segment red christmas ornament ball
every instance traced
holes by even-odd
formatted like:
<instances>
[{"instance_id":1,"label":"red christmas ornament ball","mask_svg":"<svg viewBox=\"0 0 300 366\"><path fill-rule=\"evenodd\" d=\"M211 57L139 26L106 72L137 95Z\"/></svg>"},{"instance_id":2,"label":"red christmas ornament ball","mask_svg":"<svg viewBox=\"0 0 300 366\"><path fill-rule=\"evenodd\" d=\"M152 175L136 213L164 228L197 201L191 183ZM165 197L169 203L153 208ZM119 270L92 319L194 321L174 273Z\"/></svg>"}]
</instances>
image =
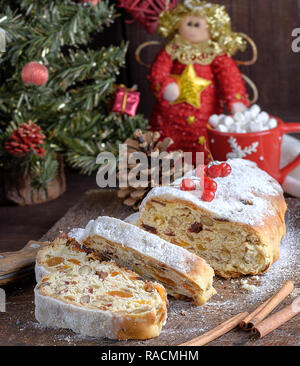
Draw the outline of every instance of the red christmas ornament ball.
<instances>
[{"instance_id":1,"label":"red christmas ornament ball","mask_svg":"<svg viewBox=\"0 0 300 366\"><path fill-rule=\"evenodd\" d=\"M32 84L36 86L40 86L46 84L48 80L48 69L43 65L37 62L30 62L23 67L22 72L22 79L25 84Z\"/></svg>"},{"instance_id":2,"label":"red christmas ornament ball","mask_svg":"<svg viewBox=\"0 0 300 366\"><path fill-rule=\"evenodd\" d=\"M95 6L102 1L100 0L80 0L80 3L89 3L93 6Z\"/></svg>"}]
</instances>

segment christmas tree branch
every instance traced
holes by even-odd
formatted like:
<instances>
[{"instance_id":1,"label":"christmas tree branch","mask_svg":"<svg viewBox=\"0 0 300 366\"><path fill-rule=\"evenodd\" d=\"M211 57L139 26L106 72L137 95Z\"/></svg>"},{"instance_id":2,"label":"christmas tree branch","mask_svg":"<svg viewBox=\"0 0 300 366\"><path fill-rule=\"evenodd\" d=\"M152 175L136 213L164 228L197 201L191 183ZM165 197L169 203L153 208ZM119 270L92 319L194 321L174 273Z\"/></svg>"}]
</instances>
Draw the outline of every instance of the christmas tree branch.
<instances>
[{"instance_id":1,"label":"christmas tree branch","mask_svg":"<svg viewBox=\"0 0 300 366\"><path fill-rule=\"evenodd\" d=\"M4 29L9 40L13 39L1 60L0 77L6 81L0 84L0 165L5 169L22 169L30 174L33 186L37 189L43 188L58 172L57 154L61 153L68 164L86 174L90 174L99 167L95 160L100 152L109 151L117 155L119 146L138 128L145 130L148 121L140 115L132 116L125 114L110 113L119 69L125 65L125 57L128 45L123 41L121 45L98 48L92 42L95 32L101 32L105 26L109 26L117 16L113 5L107 0L103 0L96 6L69 0L20 0L11 5L12 10L7 7L4 0L0 0L0 9L5 9L7 18L0 19L0 28ZM44 157L37 146L35 151L30 144L30 133L25 147L21 136L17 145L7 143L18 128L30 120L42 129L42 133L46 135L45 142L40 148L45 147L46 152ZM44 85L25 82L21 71L32 61L40 62L48 71L48 77ZM25 152L22 157L16 156L20 151Z\"/></svg>"},{"instance_id":2,"label":"christmas tree branch","mask_svg":"<svg viewBox=\"0 0 300 366\"><path fill-rule=\"evenodd\" d=\"M5 10L0 12L0 27L4 32L5 30L5 38L7 43L11 42L14 39L16 39L20 37L23 38L22 33L22 29L24 28L24 24L22 18L20 14L18 15L14 14L8 6L6 6Z\"/></svg>"},{"instance_id":3,"label":"christmas tree branch","mask_svg":"<svg viewBox=\"0 0 300 366\"><path fill-rule=\"evenodd\" d=\"M84 174L90 174L100 167L96 163L96 159L99 153L105 151L109 151L117 155L119 150L119 144L122 144L129 137L133 136L134 131L139 128L140 129L145 130L148 121L141 115L136 115L134 118L127 115L120 115L113 113L111 113L102 120L102 127L100 131L93 128L93 125L87 125L85 130L82 126L76 131L71 129L65 134L56 132L59 145L64 144L67 152L65 155L66 160L70 166L80 170ZM95 120L94 127L98 126ZM80 138L77 134L81 131Z\"/></svg>"},{"instance_id":4,"label":"christmas tree branch","mask_svg":"<svg viewBox=\"0 0 300 366\"><path fill-rule=\"evenodd\" d=\"M54 62L51 66L55 71L48 86L53 86L58 85L64 91L76 82L88 80L98 80L104 77L115 76L119 75L119 68L124 66L127 49L127 44L123 42L118 47L112 46L105 48L104 47L99 50L92 50L90 49L86 51L82 50L70 50L67 56Z\"/></svg>"},{"instance_id":5,"label":"christmas tree branch","mask_svg":"<svg viewBox=\"0 0 300 366\"><path fill-rule=\"evenodd\" d=\"M29 57L33 59L41 59L46 63L50 63L52 59L57 57L62 51L62 46L73 46L86 45L91 41L91 32L101 31L104 26L109 26L114 20L116 16L113 6L109 5L109 1L103 1L94 7L74 2L50 2L42 2L22 1L21 5L24 10L24 15L28 28L24 35L26 39L15 43L10 49L8 55L11 59L12 63L17 66L23 60ZM42 14L42 16L37 16L37 14Z\"/></svg>"}]
</instances>

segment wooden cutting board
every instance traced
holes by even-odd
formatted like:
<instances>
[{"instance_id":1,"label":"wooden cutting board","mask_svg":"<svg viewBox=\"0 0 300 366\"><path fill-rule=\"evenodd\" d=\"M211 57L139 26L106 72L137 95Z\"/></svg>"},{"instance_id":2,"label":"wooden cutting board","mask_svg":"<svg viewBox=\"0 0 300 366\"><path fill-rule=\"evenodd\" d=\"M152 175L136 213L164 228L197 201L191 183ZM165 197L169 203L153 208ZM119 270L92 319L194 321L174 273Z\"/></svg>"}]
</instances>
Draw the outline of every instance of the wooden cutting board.
<instances>
[{"instance_id":1,"label":"wooden cutting board","mask_svg":"<svg viewBox=\"0 0 300 366\"><path fill-rule=\"evenodd\" d=\"M33 290L35 283L33 275L25 281L10 286L8 290L7 313L0 313L0 345L147 345L151 346L162 345L177 345L197 336L242 311L252 311L272 294L282 286L287 279L294 281L296 289L278 308L290 303L298 296L300 287L299 278L300 271L298 262L300 251L300 200L288 198L287 202L289 207L286 219L288 232L282 242L280 259L273 265L268 273L258 278L247 278L248 283L257 285L252 293L244 290L241 280L226 280L219 278L215 279L214 285L218 293L208 303L201 307L194 306L187 302L171 299L168 311L168 320L159 337L145 341L122 341L100 340L88 337L83 337L68 330L46 328L38 324L34 316ZM131 209L123 206L121 200L117 198L116 190L93 190L87 192L79 202L66 213L41 239L45 241L54 239L61 230L67 232L74 227L84 227L88 221L102 215L112 216L122 219L132 213ZM237 329L210 343L210 345L300 345L299 322L299 316L296 316L287 323L259 341L248 333Z\"/></svg>"}]
</instances>

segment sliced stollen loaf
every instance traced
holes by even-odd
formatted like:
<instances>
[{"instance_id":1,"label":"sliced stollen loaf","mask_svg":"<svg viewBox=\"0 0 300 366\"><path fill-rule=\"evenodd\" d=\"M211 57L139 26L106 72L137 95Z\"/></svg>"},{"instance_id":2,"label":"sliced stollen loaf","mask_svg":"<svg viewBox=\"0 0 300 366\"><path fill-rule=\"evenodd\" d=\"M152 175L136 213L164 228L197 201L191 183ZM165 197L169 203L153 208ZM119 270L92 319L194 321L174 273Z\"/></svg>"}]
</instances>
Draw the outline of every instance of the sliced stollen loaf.
<instances>
[{"instance_id":1,"label":"sliced stollen loaf","mask_svg":"<svg viewBox=\"0 0 300 366\"><path fill-rule=\"evenodd\" d=\"M284 217L286 210L286 205L281 187L272 177L257 167L255 163L241 159L227 160L232 169L231 174L226 177L214 179L218 186L214 200L207 203L197 196L197 191L189 192L180 190L181 179L174 182L173 186L153 188L143 200L137 225L146 230L157 235L202 257L212 266L217 274L226 278L237 277L248 274L254 275L264 273L279 256L279 248L280 242L286 231Z\"/></svg>"},{"instance_id":2,"label":"sliced stollen loaf","mask_svg":"<svg viewBox=\"0 0 300 366\"><path fill-rule=\"evenodd\" d=\"M54 240L50 245L45 247L38 252L36 259L35 267L35 271L36 281L39 282L41 278L50 273L56 271L67 272L71 270L74 265L81 266L87 263L92 260L101 260L92 249L89 249L81 245L74 240L67 240L67 236L64 237L61 235Z\"/></svg>"},{"instance_id":3,"label":"sliced stollen loaf","mask_svg":"<svg viewBox=\"0 0 300 366\"><path fill-rule=\"evenodd\" d=\"M193 301L195 305L202 305L216 292L212 285L213 285L214 270L202 259L184 249L170 243L133 225L114 218L101 216L95 220L91 220L88 224L85 229L73 229L68 235L89 248L94 249L99 256L105 260L114 260L120 265L131 269L148 279L156 280L163 284L169 294L177 298L186 298Z\"/></svg>"},{"instance_id":4,"label":"sliced stollen loaf","mask_svg":"<svg viewBox=\"0 0 300 366\"><path fill-rule=\"evenodd\" d=\"M167 316L167 297L165 289L159 284L142 280L139 275L129 270L120 267L115 263L98 260L88 250L84 258L85 248L80 251L76 249L81 246L72 239L56 242L54 250L50 247L43 249L43 253L40 257L42 268L45 258L55 260L65 255L65 261L67 268L50 266L50 268L46 266L44 270L49 272L39 282L35 288L35 315L37 320L44 325L71 329L75 332L84 335L100 338L105 337L113 339L148 339L159 335ZM68 259L76 259L80 264L68 262Z\"/></svg>"}]
</instances>

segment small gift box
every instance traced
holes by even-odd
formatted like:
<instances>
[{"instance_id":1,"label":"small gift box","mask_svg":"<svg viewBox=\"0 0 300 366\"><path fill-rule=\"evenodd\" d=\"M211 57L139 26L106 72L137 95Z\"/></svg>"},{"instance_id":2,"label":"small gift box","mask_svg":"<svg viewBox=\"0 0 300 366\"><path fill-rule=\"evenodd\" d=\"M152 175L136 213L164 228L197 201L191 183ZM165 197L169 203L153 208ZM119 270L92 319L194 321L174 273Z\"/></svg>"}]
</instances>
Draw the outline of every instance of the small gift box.
<instances>
[{"instance_id":1,"label":"small gift box","mask_svg":"<svg viewBox=\"0 0 300 366\"><path fill-rule=\"evenodd\" d=\"M124 86L125 85L121 85L117 87L117 88L113 105L112 110L114 112L123 114L127 114L131 116L135 116L139 104L140 98L140 92L136 91L136 86L135 86L129 89Z\"/></svg>"}]
</instances>

